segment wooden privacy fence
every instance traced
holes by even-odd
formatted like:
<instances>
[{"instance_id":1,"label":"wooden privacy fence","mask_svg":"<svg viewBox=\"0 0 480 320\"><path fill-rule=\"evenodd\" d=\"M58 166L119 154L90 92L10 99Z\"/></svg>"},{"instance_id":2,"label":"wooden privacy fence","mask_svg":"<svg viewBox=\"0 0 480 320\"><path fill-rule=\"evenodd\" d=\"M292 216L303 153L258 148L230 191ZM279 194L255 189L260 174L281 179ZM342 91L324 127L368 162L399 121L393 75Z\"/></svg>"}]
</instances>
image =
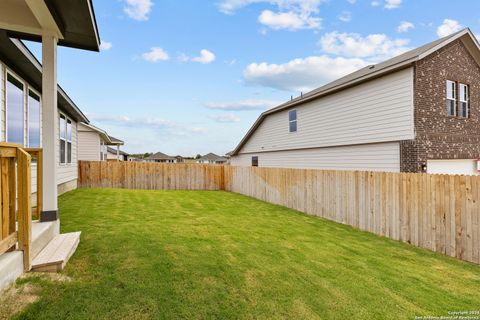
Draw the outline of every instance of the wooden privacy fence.
<instances>
[{"instance_id":1,"label":"wooden privacy fence","mask_svg":"<svg viewBox=\"0 0 480 320\"><path fill-rule=\"evenodd\" d=\"M171 164L80 162L80 185L84 187L115 187L139 189L225 190L250 196L268 202L281 205L387 237L471 262L480 263L480 177L465 176L345 171L333 171L298 169L213 166Z\"/></svg>"},{"instance_id":2,"label":"wooden privacy fence","mask_svg":"<svg viewBox=\"0 0 480 320\"><path fill-rule=\"evenodd\" d=\"M467 261L480 263L480 177L407 173L360 172L239 167L225 168L225 189L284 206L351 226L383 236L409 243Z\"/></svg>"},{"instance_id":3,"label":"wooden privacy fence","mask_svg":"<svg viewBox=\"0 0 480 320\"><path fill-rule=\"evenodd\" d=\"M224 170L223 166L219 166L192 164L165 164L159 163L125 162L87 161L79 161L79 187L88 188L117 188L138 189L161 190L224 190Z\"/></svg>"}]
</instances>

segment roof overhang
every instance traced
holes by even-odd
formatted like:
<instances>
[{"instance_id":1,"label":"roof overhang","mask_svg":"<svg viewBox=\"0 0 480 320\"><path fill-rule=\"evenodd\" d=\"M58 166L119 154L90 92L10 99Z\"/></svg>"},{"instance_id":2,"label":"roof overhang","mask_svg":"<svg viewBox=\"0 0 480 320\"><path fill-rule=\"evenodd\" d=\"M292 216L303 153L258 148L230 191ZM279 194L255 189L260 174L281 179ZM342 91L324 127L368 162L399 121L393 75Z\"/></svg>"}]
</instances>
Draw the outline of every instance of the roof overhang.
<instances>
[{"instance_id":1,"label":"roof overhang","mask_svg":"<svg viewBox=\"0 0 480 320\"><path fill-rule=\"evenodd\" d=\"M124 145L124 141L121 140L111 136L109 136L109 138L111 142L109 145L113 145L118 146Z\"/></svg>"},{"instance_id":2,"label":"roof overhang","mask_svg":"<svg viewBox=\"0 0 480 320\"><path fill-rule=\"evenodd\" d=\"M92 0L2 0L0 3L0 29L7 30L9 36L15 38L40 42L43 34L50 33L55 34L59 40L58 44L62 46L70 47L94 51L99 51L100 40L93 7Z\"/></svg>"}]
</instances>

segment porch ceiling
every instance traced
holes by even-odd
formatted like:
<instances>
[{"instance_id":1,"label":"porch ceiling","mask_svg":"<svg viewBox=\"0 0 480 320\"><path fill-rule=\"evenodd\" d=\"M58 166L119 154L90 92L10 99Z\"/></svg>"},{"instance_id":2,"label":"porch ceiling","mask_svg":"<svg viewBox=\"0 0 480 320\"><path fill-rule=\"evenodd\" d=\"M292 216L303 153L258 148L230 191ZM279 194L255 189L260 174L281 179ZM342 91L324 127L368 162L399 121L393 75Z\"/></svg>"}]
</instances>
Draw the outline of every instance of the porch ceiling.
<instances>
[{"instance_id":1,"label":"porch ceiling","mask_svg":"<svg viewBox=\"0 0 480 320\"><path fill-rule=\"evenodd\" d=\"M58 44L63 46L95 51L99 51L99 45L100 41L93 8L92 0L0 0L0 29L5 29L10 37L34 41L41 42L41 36L46 30L53 31L59 34L59 39Z\"/></svg>"}]
</instances>

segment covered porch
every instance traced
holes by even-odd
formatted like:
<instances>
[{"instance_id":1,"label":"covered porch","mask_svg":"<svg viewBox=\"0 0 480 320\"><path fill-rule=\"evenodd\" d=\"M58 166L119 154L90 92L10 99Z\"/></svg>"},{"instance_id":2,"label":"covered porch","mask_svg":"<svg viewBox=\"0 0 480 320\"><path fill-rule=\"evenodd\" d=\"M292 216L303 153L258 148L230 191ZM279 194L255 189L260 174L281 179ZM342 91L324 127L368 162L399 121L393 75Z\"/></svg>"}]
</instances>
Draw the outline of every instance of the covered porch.
<instances>
[{"instance_id":1,"label":"covered porch","mask_svg":"<svg viewBox=\"0 0 480 320\"><path fill-rule=\"evenodd\" d=\"M19 274L33 270L42 271L56 271L62 268L78 244L80 233L62 235L59 230L58 191L57 186L59 143L59 115L58 106L64 97L68 98L57 85L57 46L63 46L99 52L99 37L91 0L64 1L60 0L5 0L0 2L0 30L13 41L27 40L41 42L42 46L42 62L32 63L32 73L22 67L22 59L29 54L28 49L17 59L12 59L9 66L21 77L30 80L38 76L41 87L41 141L40 148L32 149L28 148L28 142L17 144L11 143L6 135L0 146L0 195L1 199L0 222L0 289L13 281ZM36 178L36 206L32 209L32 161L36 162L37 171ZM4 47L0 45L0 58L2 55Z\"/></svg>"}]
</instances>

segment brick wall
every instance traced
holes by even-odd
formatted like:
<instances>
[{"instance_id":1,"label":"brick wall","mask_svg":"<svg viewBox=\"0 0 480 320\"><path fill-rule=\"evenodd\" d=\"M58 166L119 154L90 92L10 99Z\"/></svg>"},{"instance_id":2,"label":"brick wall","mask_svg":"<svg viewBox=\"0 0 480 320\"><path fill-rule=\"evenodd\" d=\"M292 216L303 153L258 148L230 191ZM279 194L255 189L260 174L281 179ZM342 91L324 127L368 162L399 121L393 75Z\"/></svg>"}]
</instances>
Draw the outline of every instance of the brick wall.
<instances>
[{"instance_id":1,"label":"brick wall","mask_svg":"<svg viewBox=\"0 0 480 320\"><path fill-rule=\"evenodd\" d=\"M401 172L420 172L423 164L430 159L475 159L480 157L480 68L461 41L457 40L416 63L414 78L414 117L416 136L415 141L402 141L401 146ZM469 119L448 116L446 104L446 79L470 85L470 115Z\"/></svg>"}]
</instances>

